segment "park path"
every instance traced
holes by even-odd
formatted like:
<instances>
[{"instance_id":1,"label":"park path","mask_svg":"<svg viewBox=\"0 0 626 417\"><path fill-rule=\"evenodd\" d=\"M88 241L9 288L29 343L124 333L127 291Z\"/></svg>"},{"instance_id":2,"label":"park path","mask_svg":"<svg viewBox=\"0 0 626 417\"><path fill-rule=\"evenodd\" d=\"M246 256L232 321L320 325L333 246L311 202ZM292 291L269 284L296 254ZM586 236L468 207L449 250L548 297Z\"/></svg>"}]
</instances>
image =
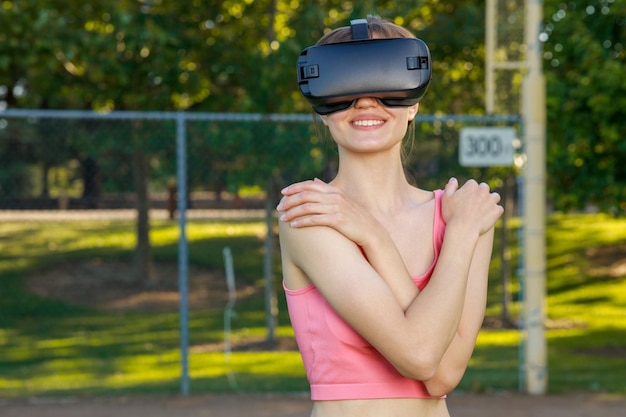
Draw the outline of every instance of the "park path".
<instances>
[{"instance_id":1,"label":"park path","mask_svg":"<svg viewBox=\"0 0 626 417\"><path fill-rule=\"evenodd\" d=\"M309 417L311 405L306 395L232 395L203 395L184 397L177 396L143 397L124 397L81 399L45 400L0 400L0 416L5 417ZM587 394L556 396L529 396L507 393L506 394L480 395L452 394L448 400L451 417L624 417L626 413L626 397Z\"/></svg>"}]
</instances>

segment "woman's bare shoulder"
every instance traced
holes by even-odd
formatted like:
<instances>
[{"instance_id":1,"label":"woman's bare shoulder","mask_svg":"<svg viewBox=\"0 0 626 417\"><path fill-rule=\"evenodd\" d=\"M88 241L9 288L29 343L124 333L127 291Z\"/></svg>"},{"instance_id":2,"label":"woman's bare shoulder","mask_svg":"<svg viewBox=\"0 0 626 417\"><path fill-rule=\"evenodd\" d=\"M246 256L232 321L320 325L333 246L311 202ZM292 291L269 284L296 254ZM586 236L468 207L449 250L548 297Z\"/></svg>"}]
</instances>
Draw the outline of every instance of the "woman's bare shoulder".
<instances>
[{"instance_id":1,"label":"woman's bare shoulder","mask_svg":"<svg viewBox=\"0 0 626 417\"><path fill-rule=\"evenodd\" d=\"M324 226L317 226L298 228L289 226L289 223L280 221L279 224L279 234L282 250L296 261L304 258L338 250L353 249L357 246L339 232L330 227Z\"/></svg>"},{"instance_id":2,"label":"woman's bare shoulder","mask_svg":"<svg viewBox=\"0 0 626 417\"><path fill-rule=\"evenodd\" d=\"M411 186L412 195L411 193L412 198L416 203L421 204L427 203L433 201L435 197L435 194L433 190L423 189L416 186Z\"/></svg>"}]
</instances>

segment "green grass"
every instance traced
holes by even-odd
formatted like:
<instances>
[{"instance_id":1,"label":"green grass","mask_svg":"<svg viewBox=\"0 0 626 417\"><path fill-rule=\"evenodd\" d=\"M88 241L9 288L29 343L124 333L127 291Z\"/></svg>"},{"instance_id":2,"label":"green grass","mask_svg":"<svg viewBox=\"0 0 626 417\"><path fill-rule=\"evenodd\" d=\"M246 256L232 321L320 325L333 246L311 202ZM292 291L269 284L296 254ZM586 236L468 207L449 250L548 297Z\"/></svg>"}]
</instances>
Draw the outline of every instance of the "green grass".
<instances>
[{"instance_id":1,"label":"green grass","mask_svg":"<svg viewBox=\"0 0 626 417\"><path fill-rule=\"evenodd\" d=\"M548 371L549 391L555 393L578 391L607 392L626 394L626 270L626 219L618 219L605 215L572 215L552 215L547 222L547 303L548 329L546 333L548 344ZM471 390L513 389L519 387L520 379L512 380L511 376L520 374L520 354L524 336L515 330L486 330L480 334L474 356L460 388ZM501 311L498 299L501 288L493 275L490 292L488 314L498 316ZM521 303L515 302L512 309L519 314ZM513 290L519 291L519 283L513 282ZM515 249L513 260L517 256L519 249ZM492 265L497 268L497 258Z\"/></svg>"},{"instance_id":2,"label":"green grass","mask_svg":"<svg viewBox=\"0 0 626 417\"><path fill-rule=\"evenodd\" d=\"M106 395L144 393L177 393L180 389L179 317L177 313L108 313L37 296L25 290L24 276L57 264L71 264L83 260L129 260L134 246L134 222L101 220L61 222L16 222L0 224L0 397ZM591 391L626 394L626 275L618 268L626 250L626 220L602 215L557 215L550 217L548 225L548 316L554 327L547 331L549 347L549 392ZM189 331L191 346L189 360L192 392L254 391L304 391L308 386L298 352L264 351L234 352L229 356L210 346L223 340L223 310L208 306L189 313ZM186 231L190 242L190 261L195 266L213 270L223 270L222 248L227 245L234 249L237 280L252 285L262 285L264 224L261 219L221 221L192 221ZM472 362L458 389L483 392L519 389L519 364L521 336L515 329L486 329L480 334ZM233 339L266 334L262 295L237 302ZM176 262L178 231L175 223L153 220L152 240L156 259L160 262ZM494 257L487 315L500 316L500 288L497 275L499 263ZM279 290L279 337L293 337L282 295ZM515 315L521 310L517 299L518 283L514 281L512 310ZM510 239L515 240L516 232L511 230ZM513 262L518 250L513 247ZM279 275L278 256L275 265Z\"/></svg>"}]
</instances>

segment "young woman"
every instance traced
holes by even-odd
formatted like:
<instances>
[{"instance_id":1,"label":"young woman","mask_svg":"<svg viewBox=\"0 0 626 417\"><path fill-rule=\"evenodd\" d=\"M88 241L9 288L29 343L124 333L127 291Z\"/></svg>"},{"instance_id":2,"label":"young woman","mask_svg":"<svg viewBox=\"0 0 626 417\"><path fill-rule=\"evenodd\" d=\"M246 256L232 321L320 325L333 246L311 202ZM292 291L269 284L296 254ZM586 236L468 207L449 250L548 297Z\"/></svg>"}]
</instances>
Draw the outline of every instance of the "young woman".
<instances>
[{"instance_id":1,"label":"young woman","mask_svg":"<svg viewBox=\"0 0 626 417\"><path fill-rule=\"evenodd\" d=\"M283 197L278 205L284 284L291 319L310 383L314 417L440 417L449 416L444 397L460 382L469 361L484 317L488 270L492 249L494 224L503 212L498 194L491 192L486 184L470 180L460 187L456 179L450 179L443 190L429 191L416 188L407 181L401 158L402 141L418 110L418 104L404 107L387 107L374 97L360 97L351 107L320 117L338 146L339 164L337 176L329 184L316 179L290 185L282 191ZM410 37L406 30L389 22L369 17L370 37ZM350 28L340 28L322 38L318 44L350 40Z\"/></svg>"}]
</instances>

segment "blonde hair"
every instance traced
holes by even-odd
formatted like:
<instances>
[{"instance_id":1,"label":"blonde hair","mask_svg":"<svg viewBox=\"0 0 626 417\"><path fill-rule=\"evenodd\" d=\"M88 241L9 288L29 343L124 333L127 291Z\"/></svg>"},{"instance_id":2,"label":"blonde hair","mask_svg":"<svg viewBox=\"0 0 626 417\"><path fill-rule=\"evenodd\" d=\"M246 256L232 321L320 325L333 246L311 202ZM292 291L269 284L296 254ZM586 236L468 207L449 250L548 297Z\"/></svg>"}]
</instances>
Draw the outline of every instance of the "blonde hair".
<instances>
[{"instance_id":1,"label":"blonde hair","mask_svg":"<svg viewBox=\"0 0 626 417\"><path fill-rule=\"evenodd\" d=\"M410 31L405 28L376 16L367 15L368 28L370 39L374 33L381 38L413 38L415 37ZM317 45L321 45L335 43L351 41L352 39L352 30L350 26L345 26L334 29L318 40Z\"/></svg>"},{"instance_id":2,"label":"blonde hair","mask_svg":"<svg viewBox=\"0 0 626 417\"><path fill-rule=\"evenodd\" d=\"M367 19L369 36L371 39L375 35L381 38L416 38L409 30L390 21L383 19L378 16L367 15ZM316 45L322 45L352 41L352 31L351 26L344 26L335 29L327 33L319 39ZM415 124L412 119L408 124L407 132L403 138L404 144L402 151L402 160L406 161L413 147L413 143L415 138ZM319 127L316 123L315 130L321 138ZM325 130L328 135L327 129L323 129Z\"/></svg>"}]
</instances>

